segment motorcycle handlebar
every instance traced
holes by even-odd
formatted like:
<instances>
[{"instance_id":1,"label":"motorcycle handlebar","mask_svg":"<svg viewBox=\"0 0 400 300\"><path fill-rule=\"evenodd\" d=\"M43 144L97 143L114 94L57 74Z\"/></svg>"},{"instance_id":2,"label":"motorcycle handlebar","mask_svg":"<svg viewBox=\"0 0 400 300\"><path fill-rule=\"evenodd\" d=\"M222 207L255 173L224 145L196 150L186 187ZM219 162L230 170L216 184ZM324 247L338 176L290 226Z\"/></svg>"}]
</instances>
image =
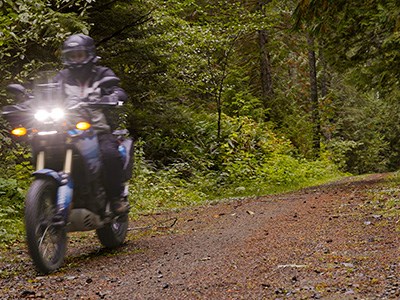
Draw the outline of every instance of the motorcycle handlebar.
<instances>
[{"instance_id":1,"label":"motorcycle handlebar","mask_svg":"<svg viewBox=\"0 0 400 300\"><path fill-rule=\"evenodd\" d=\"M25 105L22 104L18 105L8 105L3 107L1 113L3 115L9 115L14 113L27 112L31 109Z\"/></svg>"}]
</instances>

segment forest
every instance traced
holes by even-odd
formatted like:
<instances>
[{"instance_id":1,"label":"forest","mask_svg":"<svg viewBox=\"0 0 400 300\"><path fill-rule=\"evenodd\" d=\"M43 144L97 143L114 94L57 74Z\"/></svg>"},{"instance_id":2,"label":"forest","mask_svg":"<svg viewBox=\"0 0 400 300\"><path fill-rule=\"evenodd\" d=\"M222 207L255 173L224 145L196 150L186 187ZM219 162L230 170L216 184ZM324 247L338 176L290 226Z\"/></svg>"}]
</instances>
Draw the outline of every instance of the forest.
<instances>
[{"instance_id":1,"label":"forest","mask_svg":"<svg viewBox=\"0 0 400 300\"><path fill-rule=\"evenodd\" d=\"M130 183L132 215L235 197L249 197L295 189L347 175L398 170L400 151L398 115L400 111L399 101L400 27L400 7L395 0L350 1L308 0L168 0L0 0L0 107L14 102L6 93L6 86L11 83L29 84L40 71L61 70L60 45L72 33L84 33L94 38L101 64L112 68L121 80L121 85L129 95L129 100L120 113L120 126L128 129L135 142L134 175ZM30 150L27 146L11 138L7 121L0 119L0 241L9 241L21 232L23 199L31 178Z\"/></svg>"}]
</instances>

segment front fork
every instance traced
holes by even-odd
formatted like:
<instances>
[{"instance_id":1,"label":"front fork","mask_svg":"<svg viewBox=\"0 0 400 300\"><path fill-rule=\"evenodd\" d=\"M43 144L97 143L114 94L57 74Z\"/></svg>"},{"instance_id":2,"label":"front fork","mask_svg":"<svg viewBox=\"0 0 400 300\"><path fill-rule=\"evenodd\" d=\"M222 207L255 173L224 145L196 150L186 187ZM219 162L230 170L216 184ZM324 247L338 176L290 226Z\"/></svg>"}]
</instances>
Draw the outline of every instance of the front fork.
<instances>
[{"instance_id":1,"label":"front fork","mask_svg":"<svg viewBox=\"0 0 400 300\"><path fill-rule=\"evenodd\" d=\"M65 221L67 221L69 209L72 201L73 193L73 182L71 177L72 161L72 157L73 153L72 149L67 149L65 159L64 166L64 170L60 173L61 179L61 185L58 189L57 198L57 205L58 213L62 215Z\"/></svg>"},{"instance_id":2,"label":"front fork","mask_svg":"<svg viewBox=\"0 0 400 300\"><path fill-rule=\"evenodd\" d=\"M49 169L45 169L45 155L44 151L40 151L37 156L36 163L36 170L34 175L49 176L54 178L58 182L59 186L57 192L57 216L61 217L66 224L68 217L69 209L72 201L73 193L73 182L71 177L73 149L67 149L66 152L63 171L59 172Z\"/></svg>"}]
</instances>

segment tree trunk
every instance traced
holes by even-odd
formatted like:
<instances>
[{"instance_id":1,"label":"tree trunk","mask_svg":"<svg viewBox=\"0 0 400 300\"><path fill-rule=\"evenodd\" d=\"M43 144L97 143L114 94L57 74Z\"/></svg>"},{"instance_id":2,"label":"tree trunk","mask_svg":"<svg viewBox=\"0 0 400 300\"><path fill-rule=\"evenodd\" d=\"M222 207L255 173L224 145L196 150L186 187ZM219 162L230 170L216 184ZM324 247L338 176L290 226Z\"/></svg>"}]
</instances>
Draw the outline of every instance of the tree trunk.
<instances>
[{"instance_id":1,"label":"tree trunk","mask_svg":"<svg viewBox=\"0 0 400 300\"><path fill-rule=\"evenodd\" d=\"M318 53L319 57L319 60L321 64L322 70L320 82L321 84L321 97L323 98L327 96L329 87L328 73L327 68L327 63L324 55L321 49L324 49L324 44L320 42L319 47L320 49Z\"/></svg>"},{"instance_id":2,"label":"tree trunk","mask_svg":"<svg viewBox=\"0 0 400 300\"><path fill-rule=\"evenodd\" d=\"M307 36L307 40L309 48L308 55L309 59L310 75L310 95L312 115L313 133L313 154L316 158L318 156L320 149L320 135L321 129L319 111L318 91L317 82L316 57L314 47L314 39L309 33Z\"/></svg>"},{"instance_id":3,"label":"tree trunk","mask_svg":"<svg viewBox=\"0 0 400 300\"><path fill-rule=\"evenodd\" d=\"M269 41L268 31L264 29L258 30L258 36L260 51L260 66L261 88L262 98L263 104L266 109L271 109L271 105L270 103L272 98L274 94L272 82L272 73L271 66L270 55L268 47ZM266 1L258 1L257 6L257 10L263 11L263 6L269 3L270 0Z\"/></svg>"},{"instance_id":4,"label":"tree trunk","mask_svg":"<svg viewBox=\"0 0 400 300\"><path fill-rule=\"evenodd\" d=\"M270 108L270 100L273 96L274 93L272 83L272 75L270 59L270 55L268 49L268 34L266 30L260 30L258 33L259 39L260 53L261 85L262 95L263 101L265 108Z\"/></svg>"}]
</instances>

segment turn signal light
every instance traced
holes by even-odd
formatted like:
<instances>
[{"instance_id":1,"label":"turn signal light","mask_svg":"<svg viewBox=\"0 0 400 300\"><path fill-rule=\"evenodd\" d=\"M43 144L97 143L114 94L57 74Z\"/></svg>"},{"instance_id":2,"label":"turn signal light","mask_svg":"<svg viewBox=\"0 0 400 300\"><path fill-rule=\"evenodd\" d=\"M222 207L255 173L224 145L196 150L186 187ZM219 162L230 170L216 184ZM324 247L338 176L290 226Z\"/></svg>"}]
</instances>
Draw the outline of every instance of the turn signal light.
<instances>
[{"instance_id":1,"label":"turn signal light","mask_svg":"<svg viewBox=\"0 0 400 300\"><path fill-rule=\"evenodd\" d=\"M23 136L27 134L27 129L23 127L18 127L20 128L16 128L11 131L12 134L16 136Z\"/></svg>"},{"instance_id":2,"label":"turn signal light","mask_svg":"<svg viewBox=\"0 0 400 300\"><path fill-rule=\"evenodd\" d=\"M87 122L80 122L76 124L76 128L79 130L88 130L91 126L91 124Z\"/></svg>"}]
</instances>

